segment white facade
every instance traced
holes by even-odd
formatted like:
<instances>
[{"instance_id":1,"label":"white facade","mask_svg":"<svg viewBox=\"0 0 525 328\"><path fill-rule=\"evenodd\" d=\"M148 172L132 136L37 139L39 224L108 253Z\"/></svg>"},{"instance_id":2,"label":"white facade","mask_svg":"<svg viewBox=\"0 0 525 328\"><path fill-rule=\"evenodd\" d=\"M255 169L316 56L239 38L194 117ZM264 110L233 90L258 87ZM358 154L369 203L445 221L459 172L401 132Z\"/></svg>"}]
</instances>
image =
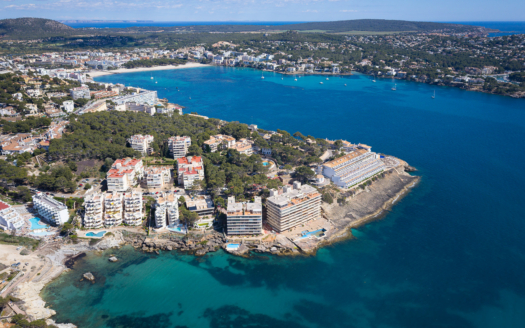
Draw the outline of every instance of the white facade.
<instances>
[{"instance_id":1,"label":"white facade","mask_svg":"<svg viewBox=\"0 0 525 328\"><path fill-rule=\"evenodd\" d=\"M105 208L104 217L104 227L112 227L121 225L123 221L123 194L118 192L114 191L106 193L104 200L104 210Z\"/></svg>"},{"instance_id":2,"label":"white facade","mask_svg":"<svg viewBox=\"0 0 525 328\"><path fill-rule=\"evenodd\" d=\"M5 229L12 230L19 230L23 227L24 223L23 218L19 216L18 212L8 204L0 201L0 223Z\"/></svg>"},{"instance_id":3,"label":"white facade","mask_svg":"<svg viewBox=\"0 0 525 328\"><path fill-rule=\"evenodd\" d=\"M142 224L143 214L143 210L142 212L143 207L142 192L132 191L134 192L128 192L124 193L124 224L131 226L138 226Z\"/></svg>"},{"instance_id":4,"label":"white facade","mask_svg":"<svg viewBox=\"0 0 525 328\"><path fill-rule=\"evenodd\" d=\"M196 181L204 180L204 170L202 158L197 156L193 157L186 157L178 158L177 162L178 184L183 186L186 189L191 188Z\"/></svg>"},{"instance_id":5,"label":"white facade","mask_svg":"<svg viewBox=\"0 0 525 328\"><path fill-rule=\"evenodd\" d=\"M171 178L171 171L169 167L165 166L158 166L156 167L150 167L146 168L145 172L146 178L146 184L148 188L159 189L169 185Z\"/></svg>"},{"instance_id":6,"label":"white facade","mask_svg":"<svg viewBox=\"0 0 525 328\"><path fill-rule=\"evenodd\" d=\"M85 211L83 220L83 224L85 228L92 228L94 229L103 227L104 223L104 196L99 193L93 193L95 194L88 195L85 199L84 205Z\"/></svg>"},{"instance_id":7,"label":"white facade","mask_svg":"<svg viewBox=\"0 0 525 328\"><path fill-rule=\"evenodd\" d=\"M157 91L141 91L143 92L133 93L135 94L120 97L113 100L117 105L124 104L129 102L133 102L141 104L146 104L154 106L158 103Z\"/></svg>"},{"instance_id":8,"label":"white facade","mask_svg":"<svg viewBox=\"0 0 525 328\"><path fill-rule=\"evenodd\" d=\"M227 212L227 235L245 235L262 234L262 203L260 197L254 197L254 203L249 203L247 202L243 203L235 202L235 197L233 196L228 197Z\"/></svg>"},{"instance_id":9,"label":"white facade","mask_svg":"<svg viewBox=\"0 0 525 328\"><path fill-rule=\"evenodd\" d=\"M63 102L63 108L66 112L70 113L74 111L74 101L70 100L67 100Z\"/></svg>"},{"instance_id":10,"label":"white facade","mask_svg":"<svg viewBox=\"0 0 525 328\"><path fill-rule=\"evenodd\" d=\"M186 156L188 149L191 145L191 138L187 136L173 136L168 139L168 143L169 151L171 155L175 159L177 159Z\"/></svg>"},{"instance_id":11,"label":"white facade","mask_svg":"<svg viewBox=\"0 0 525 328\"><path fill-rule=\"evenodd\" d=\"M150 135L133 135L127 140L130 144L131 148L142 153L144 155L148 153L148 149L150 148L150 144L154 141L154 137Z\"/></svg>"},{"instance_id":12,"label":"white facade","mask_svg":"<svg viewBox=\"0 0 525 328\"><path fill-rule=\"evenodd\" d=\"M67 206L48 196L40 192L33 196L33 205L35 210L44 218L49 222L55 225L61 225L67 222L69 218Z\"/></svg>"},{"instance_id":13,"label":"white facade","mask_svg":"<svg viewBox=\"0 0 525 328\"><path fill-rule=\"evenodd\" d=\"M80 87L74 88L70 90L71 97L76 100L77 99L82 98L87 99L91 99L91 96L89 88L86 86L82 86Z\"/></svg>"},{"instance_id":14,"label":"white facade","mask_svg":"<svg viewBox=\"0 0 525 328\"><path fill-rule=\"evenodd\" d=\"M178 200L174 194L167 194L163 195L157 199L157 203L155 205L155 222L158 229L169 227L174 227L179 225L179 221Z\"/></svg>"},{"instance_id":15,"label":"white facade","mask_svg":"<svg viewBox=\"0 0 525 328\"><path fill-rule=\"evenodd\" d=\"M385 170L385 166L379 155L370 151L369 146L363 145L369 148L364 147L353 151L344 156L323 164L323 175L328 178L329 178L338 186L342 188L349 188L356 185L369 178Z\"/></svg>"}]
</instances>

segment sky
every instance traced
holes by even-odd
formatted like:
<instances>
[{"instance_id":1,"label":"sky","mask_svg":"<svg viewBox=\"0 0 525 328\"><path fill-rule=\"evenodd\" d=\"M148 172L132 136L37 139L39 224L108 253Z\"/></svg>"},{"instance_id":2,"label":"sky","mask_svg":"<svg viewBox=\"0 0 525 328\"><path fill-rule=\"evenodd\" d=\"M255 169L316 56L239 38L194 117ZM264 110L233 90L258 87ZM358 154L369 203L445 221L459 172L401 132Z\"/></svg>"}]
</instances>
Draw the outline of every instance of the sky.
<instances>
[{"instance_id":1,"label":"sky","mask_svg":"<svg viewBox=\"0 0 525 328\"><path fill-rule=\"evenodd\" d=\"M371 18L376 19L394 19L420 21L525 21L525 0L506 0L502 1L484 0L442 0L438 1L422 0L308 0L0 0L0 18L37 17L61 20L73 19L84 20L143 20L166 21L327 21Z\"/></svg>"}]
</instances>

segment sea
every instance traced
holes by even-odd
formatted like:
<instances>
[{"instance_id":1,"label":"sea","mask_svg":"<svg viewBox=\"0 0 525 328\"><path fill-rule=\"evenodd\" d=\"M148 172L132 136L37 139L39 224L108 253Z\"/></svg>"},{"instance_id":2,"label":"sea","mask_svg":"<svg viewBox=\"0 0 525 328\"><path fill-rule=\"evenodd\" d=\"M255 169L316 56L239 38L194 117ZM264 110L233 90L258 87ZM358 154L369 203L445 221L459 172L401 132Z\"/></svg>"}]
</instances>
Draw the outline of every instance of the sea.
<instances>
[{"instance_id":1,"label":"sea","mask_svg":"<svg viewBox=\"0 0 525 328\"><path fill-rule=\"evenodd\" d=\"M400 80L378 79L375 83L367 75L337 76L287 76L259 71L247 68L203 67L197 68L121 74L98 77L96 81L120 83L158 91L158 96L187 107L183 110L229 121L239 121L270 130L281 129L321 138L340 139L371 145L373 151L397 156L418 169L421 183L394 206L386 216L352 231L353 238L320 249L315 256L286 257L253 255L248 258L235 257L221 251L200 257L171 252L144 254L129 247L90 254L77 261L74 268L48 285L42 293L43 298L56 313L57 322L71 322L81 327L172 327L233 328L248 327L325 328L392 328L455 327L462 328L525 327L525 193L523 189L525 182L525 100ZM80 279L88 270L96 276L95 284ZM121 260L113 264L107 260L112 253ZM392 91L395 82L398 90Z\"/></svg>"},{"instance_id":2,"label":"sea","mask_svg":"<svg viewBox=\"0 0 525 328\"><path fill-rule=\"evenodd\" d=\"M261 25L276 26L290 24L306 23L302 21L230 21L204 22L200 21L190 22L181 22L159 21L137 22L108 22L102 21L68 22L66 21L63 23L74 28L119 28L138 27L155 26L162 27L181 26L204 25ZM488 28L500 30L500 32L488 34L490 37L497 36L503 36L517 34L525 34L525 21L463 21L459 22L456 21L452 22L442 22L445 23L452 23L468 25L481 26Z\"/></svg>"}]
</instances>

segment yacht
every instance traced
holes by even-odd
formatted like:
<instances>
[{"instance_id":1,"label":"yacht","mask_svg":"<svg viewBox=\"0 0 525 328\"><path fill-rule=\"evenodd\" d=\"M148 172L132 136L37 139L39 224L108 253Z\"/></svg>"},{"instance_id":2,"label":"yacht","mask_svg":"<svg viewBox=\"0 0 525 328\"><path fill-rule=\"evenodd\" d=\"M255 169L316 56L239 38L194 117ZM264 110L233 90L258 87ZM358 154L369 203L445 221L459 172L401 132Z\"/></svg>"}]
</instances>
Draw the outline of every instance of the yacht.
<instances>
[{"instance_id":1,"label":"yacht","mask_svg":"<svg viewBox=\"0 0 525 328\"><path fill-rule=\"evenodd\" d=\"M347 86L347 84L344 84L344 86Z\"/></svg>"},{"instance_id":2,"label":"yacht","mask_svg":"<svg viewBox=\"0 0 525 328\"><path fill-rule=\"evenodd\" d=\"M297 78L293 79L296 81L297 81Z\"/></svg>"},{"instance_id":3,"label":"yacht","mask_svg":"<svg viewBox=\"0 0 525 328\"><path fill-rule=\"evenodd\" d=\"M262 74L261 79L264 79L264 75L262 71Z\"/></svg>"},{"instance_id":4,"label":"yacht","mask_svg":"<svg viewBox=\"0 0 525 328\"><path fill-rule=\"evenodd\" d=\"M326 78L326 80L329 80L329 78Z\"/></svg>"},{"instance_id":5,"label":"yacht","mask_svg":"<svg viewBox=\"0 0 525 328\"><path fill-rule=\"evenodd\" d=\"M434 91L434 95L433 93L432 99L435 99L435 89Z\"/></svg>"},{"instance_id":6,"label":"yacht","mask_svg":"<svg viewBox=\"0 0 525 328\"><path fill-rule=\"evenodd\" d=\"M323 84L323 82L320 82L320 84Z\"/></svg>"},{"instance_id":7,"label":"yacht","mask_svg":"<svg viewBox=\"0 0 525 328\"><path fill-rule=\"evenodd\" d=\"M396 85L396 83L392 89L394 91L396 91L397 90Z\"/></svg>"}]
</instances>

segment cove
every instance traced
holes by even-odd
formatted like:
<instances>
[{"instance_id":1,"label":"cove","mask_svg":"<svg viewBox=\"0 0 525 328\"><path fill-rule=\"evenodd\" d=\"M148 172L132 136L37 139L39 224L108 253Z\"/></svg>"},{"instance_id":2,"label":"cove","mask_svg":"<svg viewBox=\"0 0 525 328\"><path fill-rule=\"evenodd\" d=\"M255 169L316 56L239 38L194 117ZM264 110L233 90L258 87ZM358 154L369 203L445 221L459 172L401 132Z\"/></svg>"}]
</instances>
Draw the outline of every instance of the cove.
<instances>
[{"instance_id":1,"label":"cove","mask_svg":"<svg viewBox=\"0 0 525 328\"><path fill-rule=\"evenodd\" d=\"M395 206L384 219L369 224L355 231L356 238L322 249L313 257L268 257L238 258L219 252L199 258L178 253L143 254L127 247L110 251L122 261L108 263L106 255L89 254L78 261L73 270L51 283L41 295L57 313L57 322L71 322L83 327L430 327L525 327L525 285L522 278L525 271L524 173L525 107L523 100L397 80L397 91L392 91L393 81L380 79L374 84L368 76L355 75L342 78L309 76L297 78L267 72L262 80L260 71L219 67L203 68L123 74L99 77L95 80L158 90L159 96L187 107L184 111L232 121L255 124L264 129L279 129L332 139L342 138L371 145L374 151L398 156L418 169L422 179L418 187ZM99 277L94 284L78 280L87 270ZM436 99L431 98L436 89Z\"/></svg>"}]
</instances>

